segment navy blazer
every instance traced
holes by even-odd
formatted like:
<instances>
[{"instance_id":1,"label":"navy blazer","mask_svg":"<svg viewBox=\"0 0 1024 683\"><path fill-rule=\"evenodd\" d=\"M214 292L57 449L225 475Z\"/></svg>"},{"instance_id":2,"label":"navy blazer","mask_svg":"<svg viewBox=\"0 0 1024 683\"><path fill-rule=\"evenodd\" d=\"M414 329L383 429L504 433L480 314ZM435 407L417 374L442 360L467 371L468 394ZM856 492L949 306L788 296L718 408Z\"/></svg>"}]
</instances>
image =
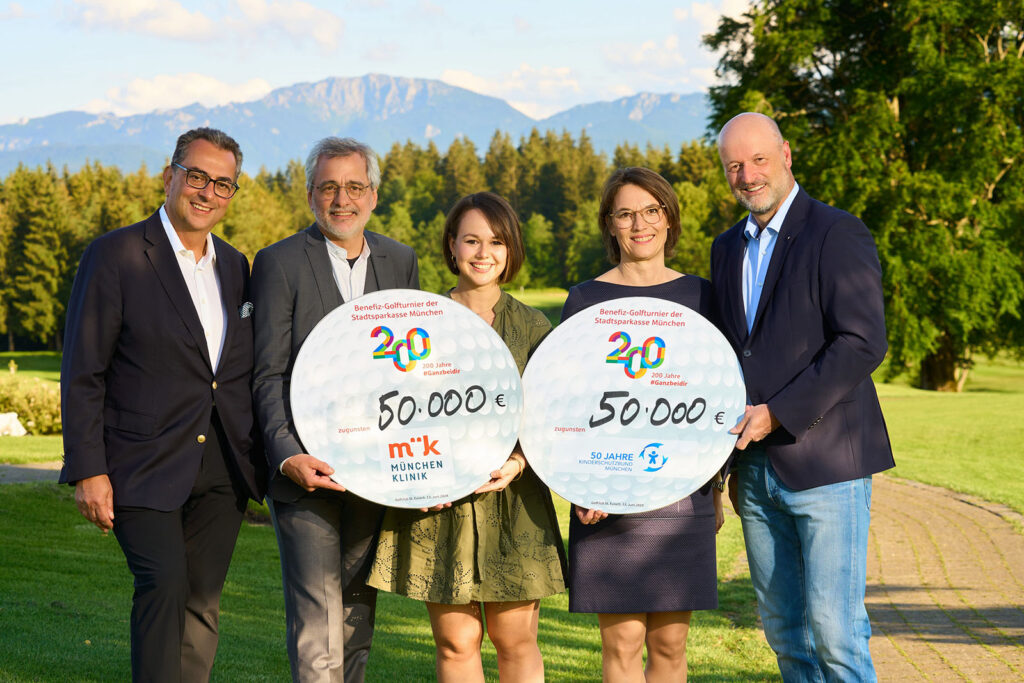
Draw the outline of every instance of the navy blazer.
<instances>
[{"instance_id":1,"label":"navy blazer","mask_svg":"<svg viewBox=\"0 0 1024 683\"><path fill-rule=\"evenodd\" d=\"M742 270L746 240L743 234L746 218L715 239L712 247L711 267L716 313L722 330L740 358L750 405L766 403L782 425L762 441L773 468L786 486L798 490L865 477L894 466L891 445L870 373L880 364L887 350L880 267L872 234L857 217L815 200L801 188L789 209L778 236L751 331L747 332L742 289Z\"/></svg>"},{"instance_id":2,"label":"navy blazer","mask_svg":"<svg viewBox=\"0 0 1024 683\"><path fill-rule=\"evenodd\" d=\"M252 292L254 307L256 359L254 378L254 396L270 469L270 496L275 500L293 502L307 492L280 472L280 466L288 457L305 452L291 419L290 396L291 370L303 342L320 320L344 302L335 280L324 235L315 222L307 228L259 251L253 261ZM385 236L365 230L364 237L371 249L363 293L397 288L419 289L418 261L412 248Z\"/></svg>"},{"instance_id":3,"label":"navy blazer","mask_svg":"<svg viewBox=\"0 0 1024 683\"><path fill-rule=\"evenodd\" d=\"M233 459L251 497L261 501L265 490L266 466L254 422L251 382L253 362L252 317L241 317L241 308L247 300L249 269L245 256L215 236L216 264L227 319L220 362L214 373L201 323L159 216L156 212L145 221L107 233L92 242L82 256L68 303L61 377L64 464L59 481L67 483L105 473L111 478L115 506L133 506L168 511L184 505L198 474L214 402L227 437L226 454Z\"/></svg>"}]
</instances>

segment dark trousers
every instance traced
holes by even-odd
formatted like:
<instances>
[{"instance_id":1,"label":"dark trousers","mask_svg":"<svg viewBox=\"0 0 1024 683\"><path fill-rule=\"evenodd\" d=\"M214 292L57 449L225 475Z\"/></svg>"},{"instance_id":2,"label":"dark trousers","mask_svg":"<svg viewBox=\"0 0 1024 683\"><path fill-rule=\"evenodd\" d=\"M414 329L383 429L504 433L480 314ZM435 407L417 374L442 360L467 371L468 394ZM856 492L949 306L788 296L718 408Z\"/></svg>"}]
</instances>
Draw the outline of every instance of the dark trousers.
<instances>
[{"instance_id":1,"label":"dark trousers","mask_svg":"<svg viewBox=\"0 0 1024 683\"><path fill-rule=\"evenodd\" d=\"M226 442L215 413L207 437L201 466L190 495L182 507L168 512L136 507L115 507L114 530L134 578L134 591L131 618L131 661L133 681L164 681L176 683L208 680L217 648L220 596L246 505L247 495L239 477L233 474L221 445Z\"/></svg>"},{"instance_id":2,"label":"dark trousers","mask_svg":"<svg viewBox=\"0 0 1024 683\"><path fill-rule=\"evenodd\" d=\"M293 681L300 683L357 683L363 681L373 634L377 590L365 584L373 560L383 507L347 492L341 493L320 490L303 496L294 502L271 501L271 510L280 550L287 623L287 643Z\"/></svg>"}]
</instances>

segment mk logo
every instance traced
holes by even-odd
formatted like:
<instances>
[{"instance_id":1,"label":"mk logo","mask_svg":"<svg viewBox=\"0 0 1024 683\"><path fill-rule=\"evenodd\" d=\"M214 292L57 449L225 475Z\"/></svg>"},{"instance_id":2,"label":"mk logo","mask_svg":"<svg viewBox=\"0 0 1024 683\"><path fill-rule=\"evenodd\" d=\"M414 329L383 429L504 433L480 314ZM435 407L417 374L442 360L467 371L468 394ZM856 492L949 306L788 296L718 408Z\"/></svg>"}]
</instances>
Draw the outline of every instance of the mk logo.
<instances>
[{"instance_id":1,"label":"mk logo","mask_svg":"<svg viewBox=\"0 0 1024 683\"><path fill-rule=\"evenodd\" d=\"M432 454L439 456L441 455L437 448L438 440L431 441L427 435L424 435L411 438L408 443L404 442L392 443L388 445L389 458L413 457L414 453L410 444L414 444L418 443L422 445L422 451L421 455L425 457Z\"/></svg>"}]
</instances>

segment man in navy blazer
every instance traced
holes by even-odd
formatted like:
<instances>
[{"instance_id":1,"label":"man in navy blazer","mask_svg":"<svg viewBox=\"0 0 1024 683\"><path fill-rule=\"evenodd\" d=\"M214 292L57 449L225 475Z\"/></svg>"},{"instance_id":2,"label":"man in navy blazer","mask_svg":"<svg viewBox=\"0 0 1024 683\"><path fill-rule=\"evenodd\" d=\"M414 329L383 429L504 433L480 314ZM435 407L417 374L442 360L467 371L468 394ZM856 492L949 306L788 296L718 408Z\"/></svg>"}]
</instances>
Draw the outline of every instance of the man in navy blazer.
<instances>
[{"instance_id":1,"label":"man in navy blazer","mask_svg":"<svg viewBox=\"0 0 1024 683\"><path fill-rule=\"evenodd\" d=\"M93 241L83 254L69 299L61 373L64 461L60 482L74 484L79 511L105 533L112 529L125 555L135 586L130 624L132 676L137 681L207 681L218 641L219 599L248 498L262 500L267 472L262 450L255 441L251 380L253 363L252 306L247 300L249 270L246 257L209 232L222 218L235 191L242 155L236 142L221 131L202 127L182 134L163 176L166 199L163 206L145 221L107 233Z\"/></svg>"},{"instance_id":2,"label":"man in navy blazer","mask_svg":"<svg viewBox=\"0 0 1024 683\"><path fill-rule=\"evenodd\" d=\"M254 394L271 473L269 499L280 551L287 624L287 646L294 682L362 682L373 636L376 590L364 584L374 553L383 507L349 493L330 477L335 472L328 464L306 452L292 421L290 399L292 366L305 339L321 319L341 304L370 292L398 288L419 289L418 263L413 248L364 229L376 204L381 175L377 158L370 147L350 138L327 137L315 143L306 160L307 200L316 220L308 228L261 250L253 261L253 291L256 359L254 378Z\"/></svg>"},{"instance_id":3,"label":"man in navy blazer","mask_svg":"<svg viewBox=\"0 0 1024 683\"><path fill-rule=\"evenodd\" d=\"M870 519L871 475L894 466L891 447L871 375L887 351L880 267L872 235L858 218L811 198L794 180L790 148L772 118L744 112L723 126L718 141L720 158L734 196L751 214L714 240L711 263L717 317L743 368L748 398L746 414L732 432L738 434L735 468L730 478L730 495L742 521L750 570L766 635L785 681L870 681L876 678L868 647L870 625L864 605L868 527Z\"/></svg>"}]
</instances>

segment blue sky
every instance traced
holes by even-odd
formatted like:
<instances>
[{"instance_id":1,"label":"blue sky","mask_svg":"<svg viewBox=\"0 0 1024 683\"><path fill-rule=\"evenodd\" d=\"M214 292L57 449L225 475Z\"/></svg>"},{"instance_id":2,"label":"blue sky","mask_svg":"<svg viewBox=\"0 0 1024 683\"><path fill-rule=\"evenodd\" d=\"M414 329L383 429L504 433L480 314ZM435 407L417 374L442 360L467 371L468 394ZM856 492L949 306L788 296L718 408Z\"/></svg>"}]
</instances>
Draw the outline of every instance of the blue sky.
<instances>
[{"instance_id":1,"label":"blue sky","mask_svg":"<svg viewBox=\"0 0 1024 683\"><path fill-rule=\"evenodd\" d=\"M0 124L69 110L110 111L122 115L183 106L197 101L208 106L260 98L274 88L336 76L351 77L372 73L435 79L505 99L529 116L541 118L580 103L611 99L639 92L696 92L713 83L716 57L700 45L700 35L712 31L720 14L739 15L749 4L748 0L709 0L702 2L647 0L636 2L533 0L497 3L463 0L209 0L201 3L188 0L0 0Z\"/></svg>"}]
</instances>

